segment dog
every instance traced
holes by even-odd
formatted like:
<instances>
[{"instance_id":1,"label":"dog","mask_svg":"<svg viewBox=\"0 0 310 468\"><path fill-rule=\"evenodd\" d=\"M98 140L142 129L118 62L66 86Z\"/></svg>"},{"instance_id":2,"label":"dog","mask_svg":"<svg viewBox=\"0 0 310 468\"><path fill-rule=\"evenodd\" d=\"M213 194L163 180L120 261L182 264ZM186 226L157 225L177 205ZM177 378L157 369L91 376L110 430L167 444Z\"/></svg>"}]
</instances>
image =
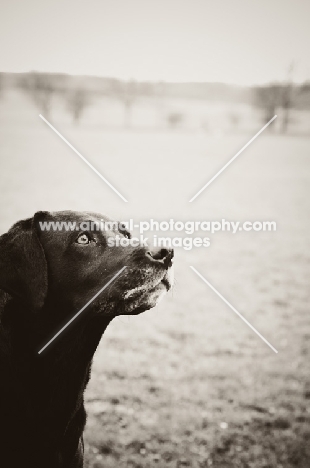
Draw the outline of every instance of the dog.
<instances>
[{"instance_id":1,"label":"dog","mask_svg":"<svg viewBox=\"0 0 310 468\"><path fill-rule=\"evenodd\" d=\"M90 377L92 358L103 334L112 319L119 315L139 314L155 306L173 284L173 249L161 249L154 252L143 246L108 246L107 237L129 238L130 234L123 229L118 232L110 231L60 230L42 230L40 223L75 221L78 227L84 222L111 221L102 215L90 212L61 211L52 213L39 211L31 218L17 222L9 231L0 237L0 419L1 431L0 466L4 468L83 468L83 433L86 417L83 401L83 394ZM92 299L125 265L127 267L96 298ZM89 301L90 303L54 340L53 338Z\"/></svg>"}]
</instances>

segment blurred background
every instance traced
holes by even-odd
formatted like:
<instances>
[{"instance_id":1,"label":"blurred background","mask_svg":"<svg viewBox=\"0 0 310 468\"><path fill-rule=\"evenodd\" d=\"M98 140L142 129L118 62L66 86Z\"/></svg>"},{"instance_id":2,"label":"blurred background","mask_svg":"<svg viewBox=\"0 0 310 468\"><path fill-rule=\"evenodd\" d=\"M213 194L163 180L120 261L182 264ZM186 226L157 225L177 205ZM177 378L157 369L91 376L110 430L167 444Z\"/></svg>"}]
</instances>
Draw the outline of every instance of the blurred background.
<instances>
[{"instance_id":1,"label":"blurred background","mask_svg":"<svg viewBox=\"0 0 310 468\"><path fill-rule=\"evenodd\" d=\"M219 233L210 237L212 245L208 249L176 250L176 286L158 307L138 317L119 317L107 330L95 356L91 381L85 394L88 419L85 436L86 466L90 468L113 467L274 468L310 468L309 286L310 260L309 250L310 120L309 1L276 0L255 2L239 0L199 1L62 1L1 1L0 36L1 71L0 76L0 234L4 233L15 221L32 215L36 210L93 210L117 219L200 220L276 220L277 232ZM195 266L279 351L276 356L188 267ZM187 201L276 113L279 117L192 204ZM125 204L38 116L41 112L130 202Z\"/></svg>"}]
</instances>

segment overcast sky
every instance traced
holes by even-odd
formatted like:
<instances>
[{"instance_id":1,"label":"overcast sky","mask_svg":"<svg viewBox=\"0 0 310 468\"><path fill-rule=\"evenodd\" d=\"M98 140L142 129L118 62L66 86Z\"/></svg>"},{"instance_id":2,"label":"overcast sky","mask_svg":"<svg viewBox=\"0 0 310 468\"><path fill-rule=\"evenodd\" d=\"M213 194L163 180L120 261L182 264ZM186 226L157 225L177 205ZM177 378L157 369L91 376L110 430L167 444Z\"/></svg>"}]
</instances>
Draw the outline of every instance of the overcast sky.
<instances>
[{"instance_id":1,"label":"overcast sky","mask_svg":"<svg viewBox=\"0 0 310 468\"><path fill-rule=\"evenodd\" d=\"M310 0L71 0L0 0L0 71L25 71L34 70L110 76L148 80L187 81L216 81L240 84L251 84L286 79L289 64L295 60L294 79L298 81L310 79L310 61L309 57L310 41Z\"/></svg>"}]
</instances>

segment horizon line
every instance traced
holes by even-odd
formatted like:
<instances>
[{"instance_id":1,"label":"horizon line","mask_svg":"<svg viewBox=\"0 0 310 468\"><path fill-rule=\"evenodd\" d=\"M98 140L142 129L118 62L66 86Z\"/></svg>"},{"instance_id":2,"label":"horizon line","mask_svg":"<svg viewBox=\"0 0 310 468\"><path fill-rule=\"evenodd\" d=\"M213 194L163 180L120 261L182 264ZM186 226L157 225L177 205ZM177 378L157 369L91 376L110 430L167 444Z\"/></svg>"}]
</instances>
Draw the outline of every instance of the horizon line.
<instances>
[{"instance_id":1,"label":"horizon line","mask_svg":"<svg viewBox=\"0 0 310 468\"><path fill-rule=\"evenodd\" d=\"M180 80L180 81L156 78L152 79L142 79L133 77L129 78L120 77L120 76L92 74L61 72L63 71L53 71L34 69L27 69L29 70L17 71L0 70L0 74L22 74L33 73L55 75L63 75L71 77L76 77L109 79L113 79L125 82L129 82L131 81L139 83L170 84L214 84L238 87L243 88L250 88L256 86L265 86L273 84L283 84L287 83L287 79L279 80L273 80L248 84L243 84L227 81L189 80ZM310 82L310 78L302 80L293 80L289 83L296 85L301 85Z\"/></svg>"}]
</instances>

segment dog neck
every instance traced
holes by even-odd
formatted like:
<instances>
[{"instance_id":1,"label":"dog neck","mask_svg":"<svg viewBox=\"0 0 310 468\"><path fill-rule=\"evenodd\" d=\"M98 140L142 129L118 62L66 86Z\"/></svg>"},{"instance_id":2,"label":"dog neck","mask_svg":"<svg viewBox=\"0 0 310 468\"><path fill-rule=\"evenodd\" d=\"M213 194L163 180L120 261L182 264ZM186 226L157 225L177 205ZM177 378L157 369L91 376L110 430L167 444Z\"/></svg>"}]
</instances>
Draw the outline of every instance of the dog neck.
<instances>
[{"instance_id":1,"label":"dog neck","mask_svg":"<svg viewBox=\"0 0 310 468\"><path fill-rule=\"evenodd\" d=\"M40 354L37 354L43 339L44 333L49 327L43 326L38 319L31 319L28 310L26 314L22 304L17 305L9 300L5 306L2 314L1 333L6 339L6 352L10 354L10 365L9 374L5 380L10 388L3 391L10 397L6 404L12 406L9 424L16 427L20 425L28 428L30 435L22 435L29 450L34 440L37 446L32 448L37 451L40 446L49 453L61 450L66 453L66 446L78 447L85 423L85 414L83 402L83 394L90 377L92 358L103 334L114 316L101 314L93 314L91 320L86 314L75 321ZM48 322L52 310L47 307L39 313ZM78 419L79 433L71 436L72 427L76 428ZM52 331L57 332L60 328L56 328ZM51 338L47 336L46 341Z\"/></svg>"}]
</instances>

